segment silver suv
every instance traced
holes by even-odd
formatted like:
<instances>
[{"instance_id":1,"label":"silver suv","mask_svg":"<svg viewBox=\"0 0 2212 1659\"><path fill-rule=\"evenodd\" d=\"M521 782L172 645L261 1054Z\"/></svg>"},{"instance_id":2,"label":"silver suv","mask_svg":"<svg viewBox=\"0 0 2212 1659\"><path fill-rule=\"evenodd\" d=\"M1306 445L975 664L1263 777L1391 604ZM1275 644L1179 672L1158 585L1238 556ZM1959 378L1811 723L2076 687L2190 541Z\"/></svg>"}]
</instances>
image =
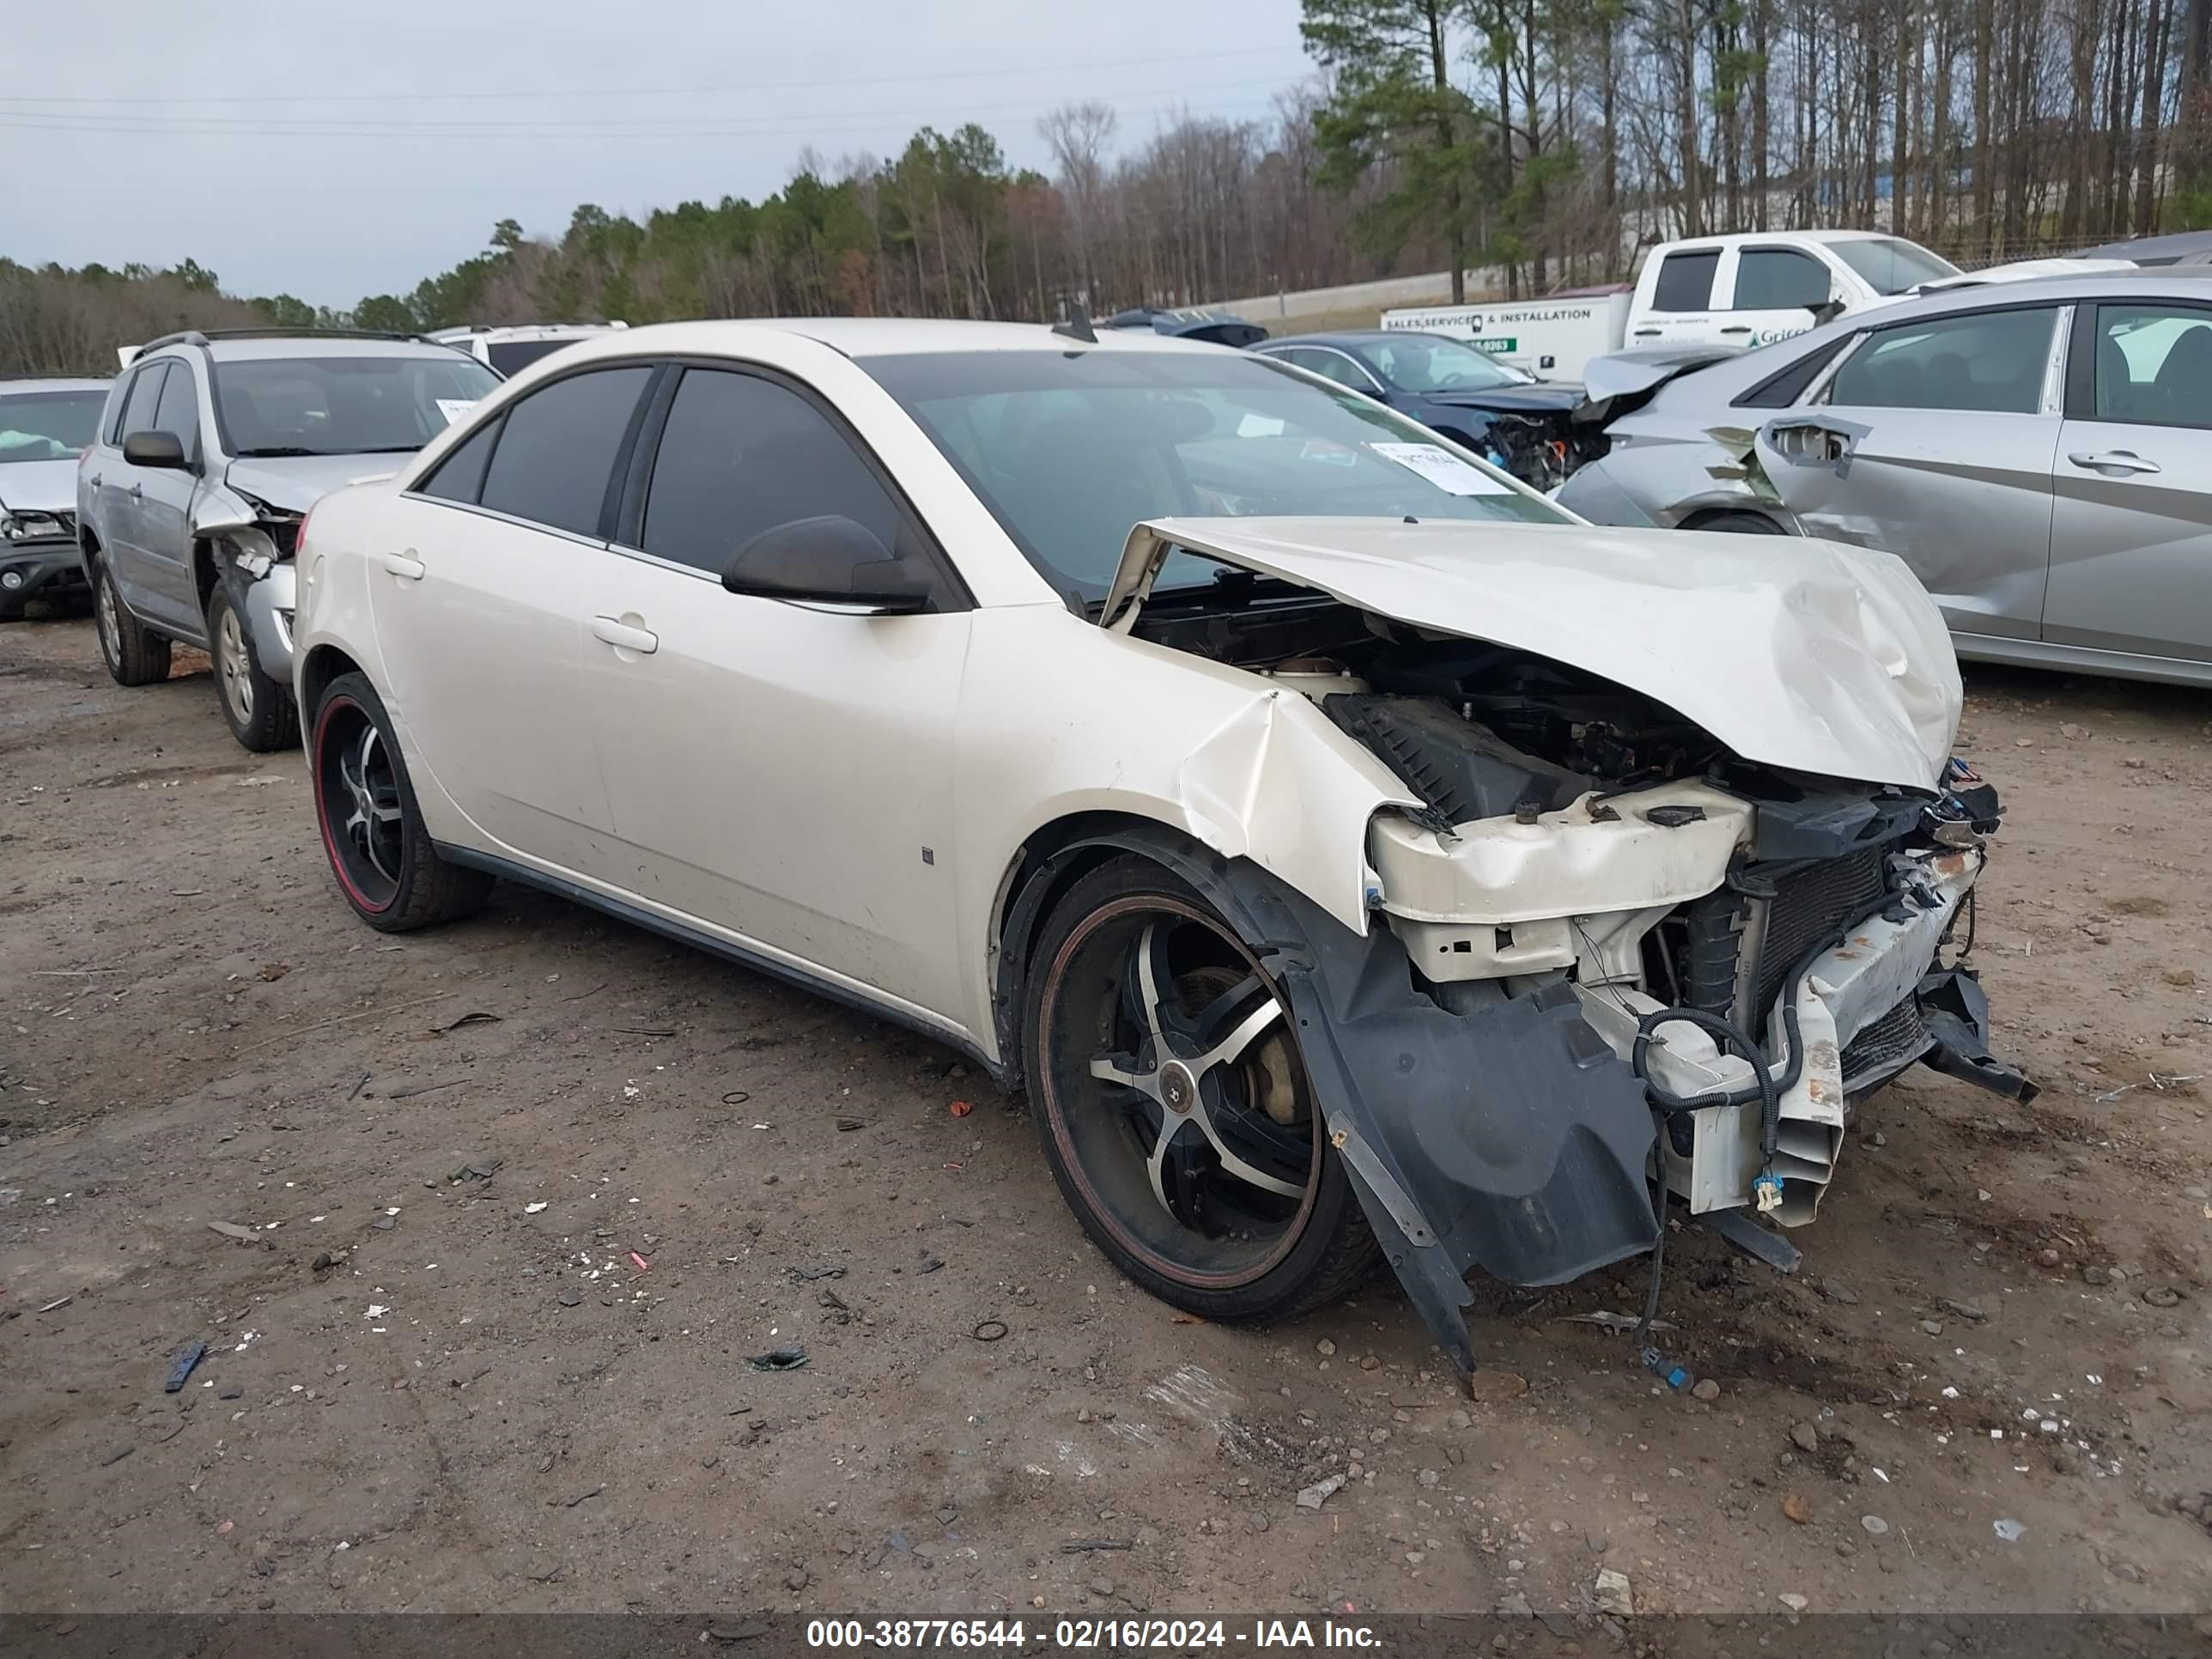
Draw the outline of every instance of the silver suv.
<instances>
[{"instance_id":1,"label":"silver suv","mask_svg":"<svg viewBox=\"0 0 2212 1659\"><path fill-rule=\"evenodd\" d=\"M223 714L241 745L259 752L290 745L299 734L291 689L292 554L301 519L319 496L354 479L389 471L497 384L501 376L475 358L436 342L401 335L270 330L173 334L130 353L76 472L79 544L104 660L118 684L136 686L167 678L173 641L210 652Z\"/></svg>"}]
</instances>

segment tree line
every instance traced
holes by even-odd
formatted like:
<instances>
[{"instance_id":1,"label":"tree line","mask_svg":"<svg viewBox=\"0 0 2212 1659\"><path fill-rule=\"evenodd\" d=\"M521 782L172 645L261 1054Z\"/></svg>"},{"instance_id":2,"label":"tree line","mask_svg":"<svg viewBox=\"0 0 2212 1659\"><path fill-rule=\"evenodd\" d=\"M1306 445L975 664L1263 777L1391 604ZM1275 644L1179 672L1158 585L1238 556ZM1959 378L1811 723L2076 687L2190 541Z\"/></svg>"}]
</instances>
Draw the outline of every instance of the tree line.
<instances>
[{"instance_id":1,"label":"tree line","mask_svg":"<svg viewBox=\"0 0 2212 1659\"><path fill-rule=\"evenodd\" d=\"M634 217L584 204L558 236L533 236L504 219L480 252L399 294L370 295L347 309L318 307L289 295L236 297L193 260L170 270L37 267L0 258L0 374L112 372L116 345L185 326L343 325L392 331L544 320L848 313L1044 320L1079 302L1098 314L1131 305L1188 305L1446 267L1517 293L1626 276L1642 246L1671 235L1820 226L1889 228L1974 264L2212 222L2212 0L1303 0L1302 33L1315 70L1257 121L1186 112L1133 135L1103 102L1067 104L1037 123L1050 173L1014 167L984 127L924 128L894 157L800 155L787 185L763 200L690 201Z\"/></svg>"}]
</instances>

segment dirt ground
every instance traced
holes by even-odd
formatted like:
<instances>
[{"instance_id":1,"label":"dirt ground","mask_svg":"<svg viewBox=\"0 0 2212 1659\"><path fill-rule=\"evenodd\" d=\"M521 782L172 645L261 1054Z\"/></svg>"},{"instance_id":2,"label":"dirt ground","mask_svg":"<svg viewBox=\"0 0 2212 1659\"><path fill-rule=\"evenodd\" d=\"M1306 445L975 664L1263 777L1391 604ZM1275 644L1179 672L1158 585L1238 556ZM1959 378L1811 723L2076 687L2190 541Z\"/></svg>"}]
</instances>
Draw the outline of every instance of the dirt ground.
<instances>
[{"instance_id":1,"label":"dirt ground","mask_svg":"<svg viewBox=\"0 0 2212 1659\"><path fill-rule=\"evenodd\" d=\"M2027 1109L1922 1071L1863 1112L1794 1279L1742 1260L1700 1227L1674 1234L1665 1297L1670 1348L1718 1397L1662 1391L1615 1334L1566 1316L1638 1305L1641 1263L1540 1295L1483 1286L1475 1316L1483 1399L1464 1399L1392 1281L1290 1328L1259 1333L1187 1322L1118 1279L1060 1205L1020 1108L929 1042L557 901L508 887L471 924L390 941L353 921L326 874L297 755L247 756L228 736L201 658L162 686L125 691L102 672L88 622L0 628L0 1605L21 1611L799 1608L811 1612L1512 1611L1587 1623L1600 1570L1626 1574L1638 1611L1883 1610L2212 1609L2212 1372L2207 1353L2212 878L2212 696L2100 681L1973 672L1965 744L2009 799L1976 945L2007 1052L2046 1086ZM180 1393L162 1391L172 1357L194 1340L210 1346ZM805 1369L757 1374L745 1357L797 1345ZM1310 1510L1299 1489L1349 1471L1351 1484Z\"/></svg>"}]
</instances>

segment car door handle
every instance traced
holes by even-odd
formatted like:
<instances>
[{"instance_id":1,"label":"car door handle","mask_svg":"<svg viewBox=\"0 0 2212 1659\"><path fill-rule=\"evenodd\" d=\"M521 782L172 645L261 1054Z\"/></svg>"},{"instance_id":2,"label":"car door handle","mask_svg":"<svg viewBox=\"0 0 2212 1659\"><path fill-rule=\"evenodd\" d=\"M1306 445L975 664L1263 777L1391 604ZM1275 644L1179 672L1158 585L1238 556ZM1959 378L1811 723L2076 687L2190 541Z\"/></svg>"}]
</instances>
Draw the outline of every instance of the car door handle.
<instances>
[{"instance_id":1,"label":"car door handle","mask_svg":"<svg viewBox=\"0 0 2212 1659\"><path fill-rule=\"evenodd\" d=\"M2127 473L2160 473L2162 470L2160 465L2124 450L2092 453L2072 453L2068 458L2074 465L2087 469Z\"/></svg>"},{"instance_id":2,"label":"car door handle","mask_svg":"<svg viewBox=\"0 0 2212 1659\"><path fill-rule=\"evenodd\" d=\"M1748 334L1751 331L1748 325L1732 325L1721 328L1718 332L1724 335Z\"/></svg>"},{"instance_id":3,"label":"car door handle","mask_svg":"<svg viewBox=\"0 0 2212 1659\"><path fill-rule=\"evenodd\" d=\"M641 654L651 654L658 649L658 636L651 631L626 624L613 617L596 615L591 621L592 631L598 639L616 647Z\"/></svg>"},{"instance_id":4,"label":"car door handle","mask_svg":"<svg viewBox=\"0 0 2212 1659\"><path fill-rule=\"evenodd\" d=\"M1646 327L1633 331L1637 337L1650 337L1657 336L1661 331L1658 328Z\"/></svg>"},{"instance_id":5,"label":"car door handle","mask_svg":"<svg viewBox=\"0 0 2212 1659\"><path fill-rule=\"evenodd\" d=\"M386 553L381 556L381 562L387 572L404 580L420 580L426 574L426 568L411 549L403 553Z\"/></svg>"}]
</instances>

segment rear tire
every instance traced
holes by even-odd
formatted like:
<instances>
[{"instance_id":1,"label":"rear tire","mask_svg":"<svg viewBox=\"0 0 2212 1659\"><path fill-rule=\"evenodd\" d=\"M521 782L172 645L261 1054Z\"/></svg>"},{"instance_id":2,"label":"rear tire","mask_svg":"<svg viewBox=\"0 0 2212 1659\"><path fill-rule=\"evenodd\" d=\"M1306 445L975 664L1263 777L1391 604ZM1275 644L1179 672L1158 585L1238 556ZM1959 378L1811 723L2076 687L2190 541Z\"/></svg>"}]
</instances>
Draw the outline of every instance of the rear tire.
<instances>
[{"instance_id":1,"label":"rear tire","mask_svg":"<svg viewBox=\"0 0 2212 1659\"><path fill-rule=\"evenodd\" d=\"M1091 1240L1127 1276L1159 1299L1211 1321L1256 1322L1291 1318L1346 1295L1370 1272L1380 1253L1310 1093L1287 1005L1252 952L1195 890L1146 859L1122 856L1079 878L1051 912L1030 964L1022 1032L1031 1115L1058 1187Z\"/></svg>"},{"instance_id":2,"label":"rear tire","mask_svg":"<svg viewBox=\"0 0 2212 1659\"><path fill-rule=\"evenodd\" d=\"M340 675L325 689L315 712L311 744L311 776L319 827L339 889L357 915L378 931L398 933L464 918L483 907L494 884L492 876L441 859L424 824L389 717L367 677L356 672Z\"/></svg>"},{"instance_id":3,"label":"rear tire","mask_svg":"<svg viewBox=\"0 0 2212 1659\"><path fill-rule=\"evenodd\" d=\"M1686 527L1704 531L1771 536L1778 536L1786 533L1780 526L1762 514L1750 512L1723 512L1708 516Z\"/></svg>"},{"instance_id":4,"label":"rear tire","mask_svg":"<svg viewBox=\"0 0 2212 1659\"><path fill-rule=\"evenodd\" d=\"M235 739L246 750L261 754L294 746L300 738L299 720L290 689L265 673L259 664L250 624L226 581L218 579L207 605L207 633L219 704Z\"/></svg>"},{"instance_id":5,"label":"rear tire","mask_svg":"<svg viewBox=\"0 0 2212 1659\"><path fill-rule=\"evenodd\" d=\"M167 680L171 671L172 648L170 639L148 630L124 605L104 560L93 567L93 593L95 629L106 666L117 684L133 687Z\"/></svg>"}]
</instances>

